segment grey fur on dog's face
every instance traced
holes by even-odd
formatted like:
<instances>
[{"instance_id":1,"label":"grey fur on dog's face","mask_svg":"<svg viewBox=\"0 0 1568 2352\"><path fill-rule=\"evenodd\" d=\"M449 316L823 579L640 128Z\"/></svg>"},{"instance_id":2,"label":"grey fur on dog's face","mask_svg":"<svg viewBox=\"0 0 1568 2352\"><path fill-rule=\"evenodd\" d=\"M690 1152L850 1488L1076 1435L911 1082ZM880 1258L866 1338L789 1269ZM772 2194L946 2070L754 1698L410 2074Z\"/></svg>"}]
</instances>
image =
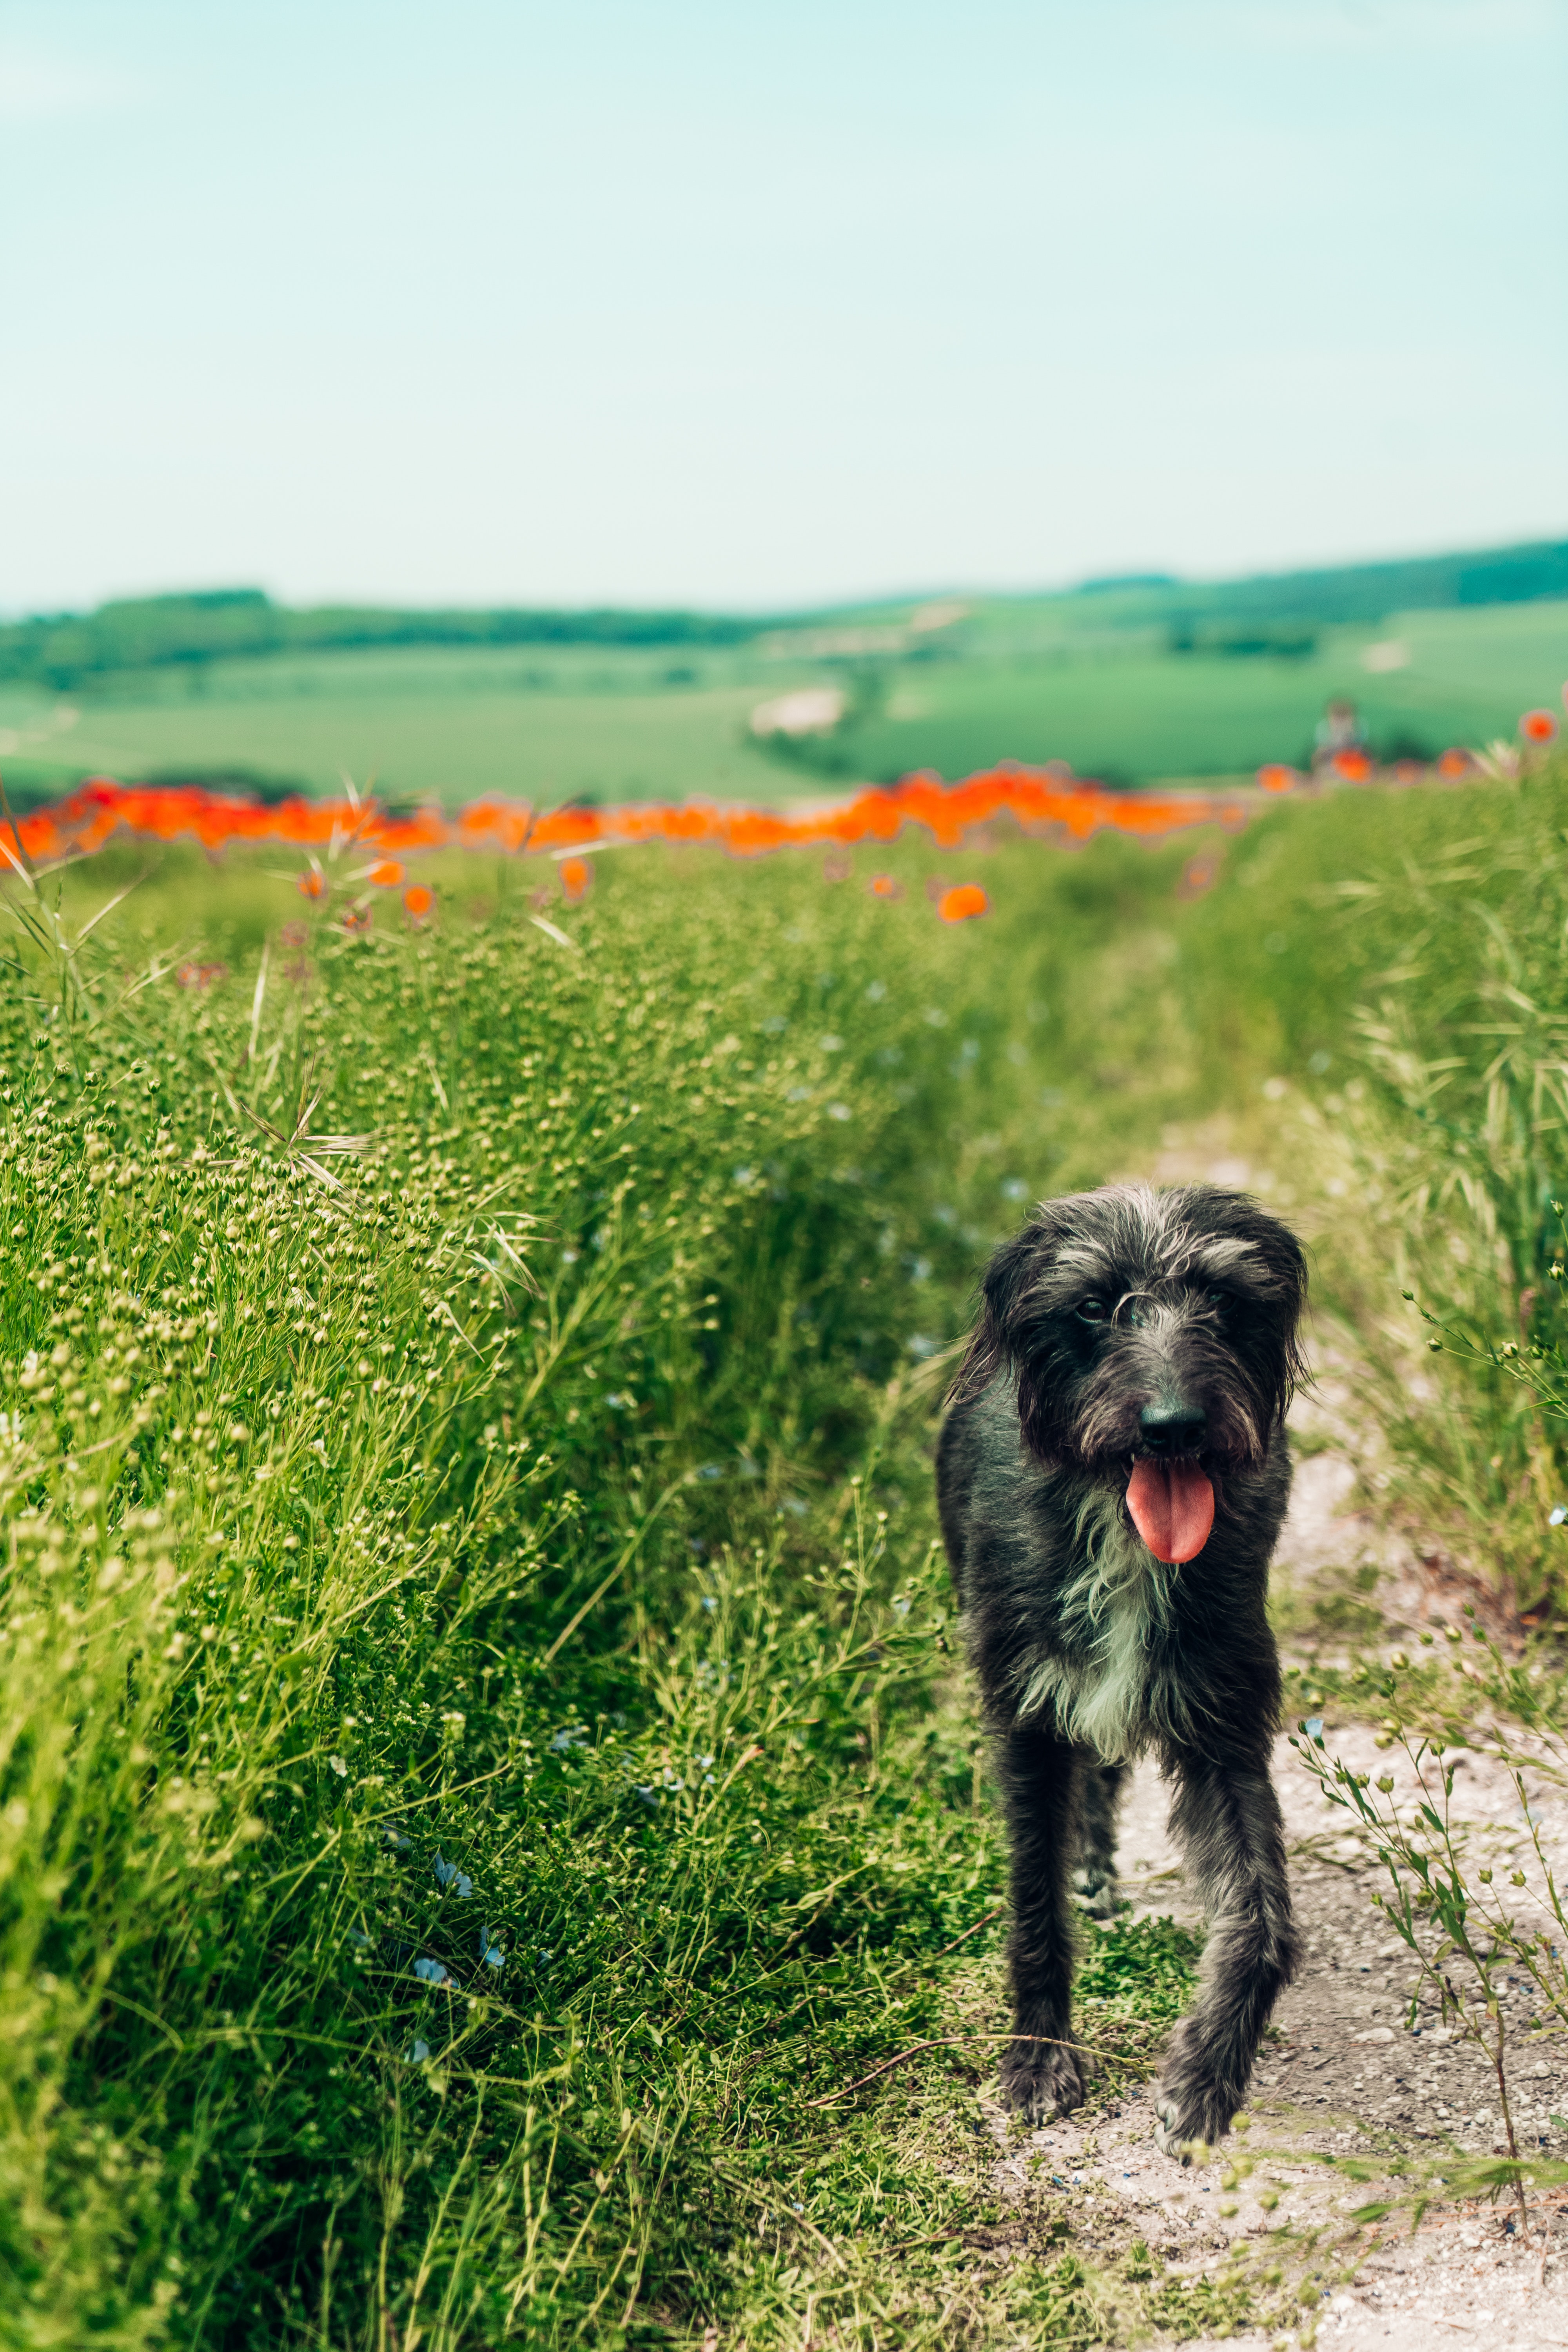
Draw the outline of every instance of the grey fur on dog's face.
<instances>
[{"instance_id":1,"label":"grey fur on dog's face","mask_svg":"<svg viewBox=\"0 0 1568 2352\"><path fill-rule=\"evenodd\" d=\"M1261 1464L1302 1371L1296 1334L1307 1282L1303 1254L1289 1231L1244 1196L1205 1186L1163 1192L1121 1185L1042 1202L1021 1232L997 1252L984 1279L983 1313L954 1388L954 1399L978 1396L1005 1364L1016 1368L1019 1426L1031 1451L1043 1462L1112 1476L1146 1450L1145 1412L1187 1408L1205 1419L1199 1457L1217 1475Z\"/></svg>"}]
</instances>

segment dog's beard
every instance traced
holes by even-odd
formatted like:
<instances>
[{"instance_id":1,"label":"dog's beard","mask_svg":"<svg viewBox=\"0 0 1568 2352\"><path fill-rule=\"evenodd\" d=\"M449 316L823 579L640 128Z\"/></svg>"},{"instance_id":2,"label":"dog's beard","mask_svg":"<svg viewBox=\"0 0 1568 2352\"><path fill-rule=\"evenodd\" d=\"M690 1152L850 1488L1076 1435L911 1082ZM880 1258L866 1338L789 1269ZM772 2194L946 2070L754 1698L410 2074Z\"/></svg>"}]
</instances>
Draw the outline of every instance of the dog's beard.
<instances>
[{"instance_id":1,"label":"dog's beard","mask_svg":"<svg viewBox=\"0 0 1568 2352\"><path fill-rule=\"evenodd\" d=\"M1167 1564L1184 1564L1196 1558L1205 1546L1215 1523L1215 1501L1213 1481L1195 1461L1142 1458L1134 1463L1127 1490L1127 1506L1140 1537L1157 1559Z\"/></svg>"}]
</instances>

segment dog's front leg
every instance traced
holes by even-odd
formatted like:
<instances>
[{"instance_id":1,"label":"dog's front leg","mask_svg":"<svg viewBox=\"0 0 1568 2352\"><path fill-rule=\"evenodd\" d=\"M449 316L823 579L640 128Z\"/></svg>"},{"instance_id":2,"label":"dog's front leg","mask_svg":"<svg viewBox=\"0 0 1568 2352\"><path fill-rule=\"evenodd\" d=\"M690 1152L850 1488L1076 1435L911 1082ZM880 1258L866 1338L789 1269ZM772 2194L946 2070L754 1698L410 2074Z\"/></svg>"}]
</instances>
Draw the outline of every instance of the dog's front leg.
<instances>
[{"instance_id":1,"label":"dog's front leg","mask_svg":"<svg viewBox=\"0 0 1568 2352\"><path fill-rule=\"evenodd\" d=\"M1011 1830L1011 1930L1007 1948L1016 2036L1001 2061L1001 2085L1005 2100L1033 2124L1081 2104L1083 2079L1071 2046L1071 1987L1074 1956L1069 1881L1077 1849L1079 1760L1071 1744L1040 1728L1014 1725L1002 1736L997 1760Z\"/></svg>"},{"instance_id":2,"label":"dog's front leg","mask_svg":"<svg viewBox=\"0 0 1568 2352\"><path fill-rule=\"evenodd\" d=\"M1170 1824L1184 1844L1189 1871L1202 1895L1210 1926L1197 2000L1173 2037L1157 2092L1158 2141L1169 2152L1177 2153L1184 2143L1218 2141L1245 2099L1255 2055L1277 1997L1294 1974L1299 1955L1291 1916L1281 1816L1265 1758L1219 1764L1187 1751L1171 1759L1182 1783Z\"/></svg>"}]
</instances>

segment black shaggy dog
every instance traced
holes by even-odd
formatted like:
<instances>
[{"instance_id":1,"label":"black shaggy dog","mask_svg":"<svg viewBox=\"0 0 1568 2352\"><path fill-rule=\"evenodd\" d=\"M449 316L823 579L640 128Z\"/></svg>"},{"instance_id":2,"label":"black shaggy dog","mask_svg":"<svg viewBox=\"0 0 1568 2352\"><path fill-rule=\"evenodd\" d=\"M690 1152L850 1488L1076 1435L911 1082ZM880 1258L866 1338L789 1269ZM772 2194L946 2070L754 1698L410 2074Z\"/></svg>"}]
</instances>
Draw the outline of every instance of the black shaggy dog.
<instances>
[{"instance_id":1,"label":"black shaggy dog","mask_svg":"<svg viewBox=\"0 0 1568 2352\"><path fill-rule=\"evenodd\" d=\"M1173 2035L1156 2100L1163 2147L1218 2140L1244 2099L1259 2037L1297 1963L1279 1811L1268 1770L1282 1689L1265 1605L1269 1559L1285 1514L1291 1475L1283 1417L1302 1368L1297 1339L1307 1268L1293 1234L1243 1194L1198 1185L1163 1191L1121 1186L1047 1202L990 1262L982 1313L953 1391L937 1459L942 1526L988 1726L994 1736L1012 1837L1010 1965L1016 2034L1001 2066L1004 2095L1033 2122L1080 2102L1083 2080L1071 2042L1072 1873L1090 1895L1113 1875L1116 1804L1128 1760L1152 1745L1177 1790L1172 1820L1203 1896L1210 1927L1197 2002Z\"/></svg>"}]
</instances>

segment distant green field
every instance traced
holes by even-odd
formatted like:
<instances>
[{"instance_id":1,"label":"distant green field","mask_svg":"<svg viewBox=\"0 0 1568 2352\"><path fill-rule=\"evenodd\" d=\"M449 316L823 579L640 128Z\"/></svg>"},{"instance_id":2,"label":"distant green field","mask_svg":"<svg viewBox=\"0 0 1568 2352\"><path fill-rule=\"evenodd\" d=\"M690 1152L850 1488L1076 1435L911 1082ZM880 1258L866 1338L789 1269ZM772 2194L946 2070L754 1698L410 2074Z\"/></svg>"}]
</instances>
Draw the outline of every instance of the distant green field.
<instances>
[{"instance_id":1,"label":"distant green field","mask_svg":"<svg viewBox=\"0 0 1568 2352\"><path fill-rule=\"evenodd\" d=\"M1070 640L1029 658L957 661L900 677L880 714L850 735L844 747L863 772L879 777L925 765L952 776L1010 757L1034 761L1063 757L1080 772L1139 783L1164 777L1248 772L1268 760L1304 760L1326 700L1345 694L1357 702L1374 746L1394 757L1512 732L1521 709L1555 697L1568 668L1568 602L1399 616L1376 627L1326 632L1313 655L1299 659L1173 654L1148 641L1076 647ZM1408 653L1407 667L1370 672L1363 664L1369 646L1393 644Z\"/></svg>"},{"instance_id":2,"label":"distant green field","mask_svg":"<svg viewBox=\"0 0 1568 2352\"><path fill-rule=\"evenodd\" d=\"M952 778L1005 761L1067 760L1081 773L1125 782L1247 774L1264 761L1303 759L1327 698L1347 693L1359 704L1375 750L1393 758L1511 733L1522 709L1554 700L1568 671L1568 600L1418 611L1362 625L1304 628L1296 654L1251 650L1234 625L1173 625L1137 593L975 602L940 629L910 630L910 606L762 634L743 645L357 647L223 659L97 676L65 692L20 680L0 687L0 773L20 799L48 797L90 772L133 778L232 776L324 793L346 772L395 801L510 795L535 801L705 796L769 802L931 767ZM759 745L748 729L756 704L802 686L838 686L847 697L846 719L831 734L784 751ZM1395 667L1365 666L1373 646L1397 648Z\"/></svg>"}]
</instances>

